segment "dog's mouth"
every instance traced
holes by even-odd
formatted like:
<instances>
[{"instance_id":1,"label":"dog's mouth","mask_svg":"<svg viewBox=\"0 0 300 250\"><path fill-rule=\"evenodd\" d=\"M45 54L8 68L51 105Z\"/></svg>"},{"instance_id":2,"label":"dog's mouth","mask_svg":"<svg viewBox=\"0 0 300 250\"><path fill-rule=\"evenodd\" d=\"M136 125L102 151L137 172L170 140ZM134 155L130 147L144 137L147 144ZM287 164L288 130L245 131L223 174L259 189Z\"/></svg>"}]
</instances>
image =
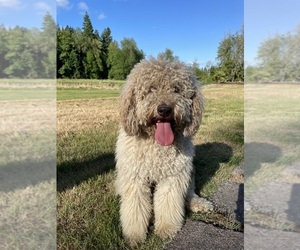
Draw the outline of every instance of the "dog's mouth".
<instances>
[{"instance_id":1,"label":"dog's mouth","mask_svg":"<svg viewBox=\"0 0 300 250\"><path fill-rule=\"evenodd\" d=\"M163 146L169 146L173 143L174 139L174 134L172 128L172 121L158 119L157 121L156 119L156 125L155 136L154 136L157 143Z\"/></svg>"}]
</instances>

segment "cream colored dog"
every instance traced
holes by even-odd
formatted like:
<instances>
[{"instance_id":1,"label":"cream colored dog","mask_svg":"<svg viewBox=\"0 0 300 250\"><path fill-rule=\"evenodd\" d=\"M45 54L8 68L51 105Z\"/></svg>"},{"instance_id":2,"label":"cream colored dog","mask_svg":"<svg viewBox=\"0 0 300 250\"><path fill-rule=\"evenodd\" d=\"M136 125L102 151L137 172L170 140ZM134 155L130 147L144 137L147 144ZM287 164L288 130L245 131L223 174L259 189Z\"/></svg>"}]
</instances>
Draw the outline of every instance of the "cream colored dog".
<instances>
[{"instance_id":1,"label":"cream colored dog","mask_svg":"<svg viewBox=\"0 0 300 250\"><path fill-rule=\"evenodd\" d=\"M116 189L121 198L120 214L124 237L132 246L145 240L150 219L154 213L154 219L155 233L163 238L172 238L182 226L185 212L185 200L192 206L192 211L207 211L212 209L211 203L195 195L193 181L193 165L194 147L192 141L192 137L198 130L201 120L203 109L203 98L200 91L199 83L189 68L178 62L169 62L151 58L136 65L129 76L122 92L120 105L121 127L118 138L116 150L117 172Z\"/></svg>"}]
</instances>

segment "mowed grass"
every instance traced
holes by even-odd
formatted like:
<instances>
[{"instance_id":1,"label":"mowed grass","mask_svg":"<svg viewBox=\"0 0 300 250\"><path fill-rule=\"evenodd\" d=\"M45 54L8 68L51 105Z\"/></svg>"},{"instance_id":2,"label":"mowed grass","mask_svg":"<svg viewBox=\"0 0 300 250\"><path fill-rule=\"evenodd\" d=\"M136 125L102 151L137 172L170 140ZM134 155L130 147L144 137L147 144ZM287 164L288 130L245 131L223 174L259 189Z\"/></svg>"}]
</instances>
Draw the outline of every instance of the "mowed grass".
<instances>
[{"instance_id":1,"label":"mowed grass","mask_svg":"<svg viewBox=\"0 0 300 250\"><path fill-rule=\"evenodd\" d=\"M22 100L49 99L55 100L56 95L56 90L55 92L56 82L54 79L0 79L0 101L17 100L19 101Z\"/></svg>"},{"instance_id":2,"label":"mowed grass","mask_svg":"<svg viewBox=\"0 0 300 250\"><path fill-rule=\"evenodd\" d=\"M263 183L280 178L280 174L283 168L290 165L295 162L300 160L299 151L299 147L300 135L299 131L300 127L300 84L247 84L245 87L245 172L246 181L245 190L246 197L260 187Z\"/></svg>"},{"instance_id":3,"label":"mowed grass","mask_svg":"<svg viewBox=\"0 0 300 250\"><path fill-rule=\"evenodd\" d=\"M90 99L118 97L120 90L121 86L125 81L107 80L94 80L78 79L74 80L66 79L57 79L57 100L63 100L86 99Z\"/></svg>"},{"instance_id":4,"label":"mowed grass","mask_svg":"<svg viewBox=\"0 0 300 250\"><path fill-rule=\"evenodd\" d=\"M1 136L0 143L0 222L0 243L1 249L54 249L56 245L56 152L56 139L55 120L56 118L55 99L37 99L28 98L19 100L0 100L1 107L0 112L1 121L0 132Z\"/></svg>"},{"instance_id":5,"label":"mowed grass","mask_svg":"<svg viewBox=\"0 0 300 250\"><path fill-rule=\"evenodd\" d=\"M119 218L119 199L115 194L114 186L115 170L114 152L118 129L118 98L113 96L103 98L99 97L86 99L80 98L61 99L59 95L65 91L61 89L58 93L57 114L58 123L57 148L57 188L58 192L57 235L57 249L130 249L123 240ZM206 110L201 127L194 140L196 147L196 156L194 161L197 174L196 184L196 192L209 198L217 189L223 180L229 178L233 168L243 160L243 85L209 85L202 89L206 99ZM153 229L151 225L149 234L145 243L140 245L138 249L162 249L167 244L153 234ZM209 220L226 227L231 225L225 224L215 216L195 216L188 213L187 218L194 219ZM85 93L85 88L79 88L77 93Z\"/></svg>"}]
</instances>

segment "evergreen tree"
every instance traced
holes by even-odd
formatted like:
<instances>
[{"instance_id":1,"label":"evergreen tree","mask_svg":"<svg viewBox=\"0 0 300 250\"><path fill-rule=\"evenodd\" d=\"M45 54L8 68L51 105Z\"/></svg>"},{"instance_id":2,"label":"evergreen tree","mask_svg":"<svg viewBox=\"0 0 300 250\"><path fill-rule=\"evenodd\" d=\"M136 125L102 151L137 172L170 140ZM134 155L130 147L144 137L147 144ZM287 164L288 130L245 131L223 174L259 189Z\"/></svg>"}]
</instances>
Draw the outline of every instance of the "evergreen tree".
<instances>
[{"instance_id":1,"label":"evergreen tree","mask_svg":"<svg viewBox=\"0 0 300 250\"><path fill-rule=\"evenodd\" d=\"M5 25L0 25L0 78L6 78L7 76L7 74L5 74L4 69L8 67L9 66L9 62L6 60L5 56L7 53L8 52L7 45L8 32L4 26Z\"/></svg>"},{"instance_id":2,"label":"evergreen tree","mask_svg":"<svg viewBox=\"0 0 300 250\"><path fill-rule=\"evenodd\" d=\"M142 50L139 50L135 41L131 38L124 38L121 42L121 48L119 48L119 44L115 41L110 43L109 49L108 60L108 65L110 68L108 77L111 79L122 80L124 80L130 72L134 65L144 58L144 54Z\"/></svg>"},{"instance_id":3,"label":"evergreen tree","mask_svg":"<svg viewBox=\"0 0 300 250\"><path fill-rule=\"evenodd\" d=\"M41 37L42 35L42 46L41 51L43 54L41 61L43 68L42 72L40 72L41 77L50 78L55 78L56 72L56 41L57 43L56 36L56 25L54 20L52 16L47 12L43 20Z\"/></svg>"},{"instance_id":4,"label":"evergreen tree","mask_svg":"<svg viewBox=\"0 0 300 250\"><path fill-rule=\"evenodd\" d=\"M83 24L83 28L81 40L81 45L83 56L83 66L84 70L83 75L84 78L91 78L95 79L100 78L101 71L103 70L102 64L101 53L100 55L101 48L101 44L100 44L98 32L95 33L90 19L88 13L86 12L84 16Z\"/></svg>"},{"instance_id":5,"label":"evergreen tree","mask_svg":"<svg viewBox=\"0 0 300 250\"><path fill-rule=\"evenodd\" d=\"M66 26L65 28L59 29L58 28L57 37L57 59L58 77L67 78L79 78L81 77L80 68L80 64L79 60L80 52L78 49L77 44L76 34L73 28Z\"/></svg>"},{"instance_id":6,"label":"evergreen tree","mask_svg":"<svg viewBox=\"0 0 300 250\"><path fill-rule=\"evenodd\" d=\"M108 74L109 68L107 62L108 56L109 46L112 41L111 31L110 28L105 28L100 37L101 50L100 55L102 62L102 71L100 75L100 76L102 79L106 79L108 78Z\"/></svg>"},{"instance_id":7,"label":"evergreen tree","mask_svg":"<svg viewBox=\"0 0 300 250\"><path fill-rule=\"evenodd\" d=\"M36 71L36 67L38 62L34 59L34 54L32 49L34 46L30 42L29 37L31 37L30 32L28 29L17 26L10 30L7 34L7 52L4 56L5 61L7 61L8 65L3 71L8 77L13 78L36 78L37 76Z\"/></svg>"},{"instance_id":8,"label":"evergreen tree","mask_svg":"<svg viewBox=\"0 0 300 250\"><path fill-rule=\"evenodd\" d=\"M89 16L87 12L86 11L83 19L83 28L82 26L83 33L83 37L88 38L94 38L94 30Z\"/></svg>"}]
</instances>

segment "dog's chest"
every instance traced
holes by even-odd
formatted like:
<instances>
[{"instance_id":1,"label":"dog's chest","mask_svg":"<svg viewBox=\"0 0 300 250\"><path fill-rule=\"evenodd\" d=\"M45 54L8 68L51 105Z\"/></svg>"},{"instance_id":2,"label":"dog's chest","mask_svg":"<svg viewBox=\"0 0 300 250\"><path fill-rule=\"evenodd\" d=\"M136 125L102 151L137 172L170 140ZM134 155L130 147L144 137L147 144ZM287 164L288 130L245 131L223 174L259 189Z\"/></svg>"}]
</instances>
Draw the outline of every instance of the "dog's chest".
<instances>
[{"instance_id":1,"label":"dog's chest","mask_svg":"<svg viewBox=\"0 0 300 250\"><path fill-rule=\"evenodd\" d=\"M155 142L151 143L142 142L136 149L136 168L139 169L139 173L152 181L158 181L169 176L173 176L183 171L187 171L192 167L193 151L193 145L185 145L181 147L177 145L167 146L163 146L159 145Z\"/></svg>"}]
</instances>

